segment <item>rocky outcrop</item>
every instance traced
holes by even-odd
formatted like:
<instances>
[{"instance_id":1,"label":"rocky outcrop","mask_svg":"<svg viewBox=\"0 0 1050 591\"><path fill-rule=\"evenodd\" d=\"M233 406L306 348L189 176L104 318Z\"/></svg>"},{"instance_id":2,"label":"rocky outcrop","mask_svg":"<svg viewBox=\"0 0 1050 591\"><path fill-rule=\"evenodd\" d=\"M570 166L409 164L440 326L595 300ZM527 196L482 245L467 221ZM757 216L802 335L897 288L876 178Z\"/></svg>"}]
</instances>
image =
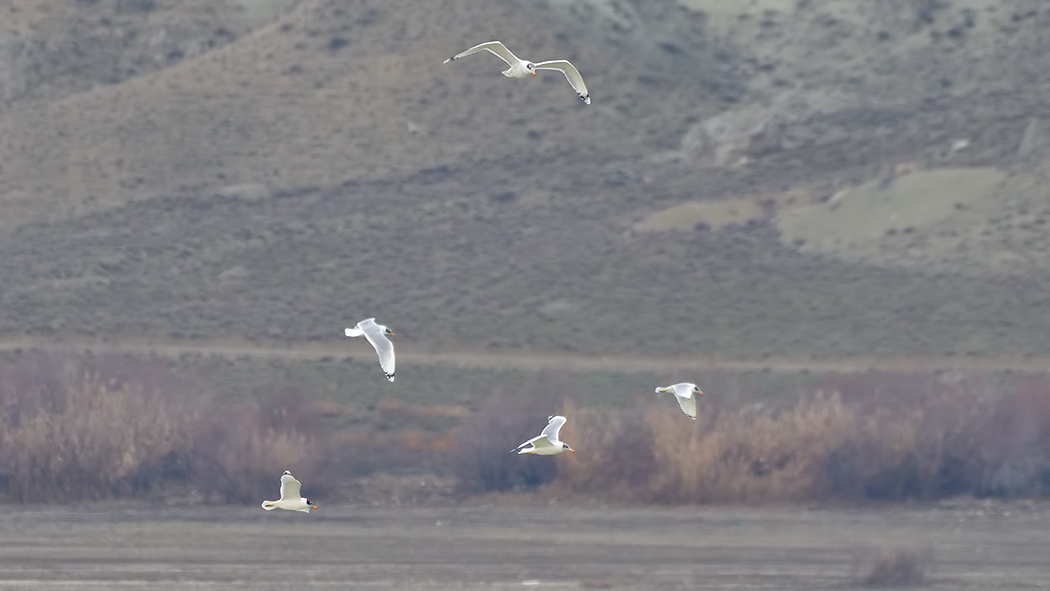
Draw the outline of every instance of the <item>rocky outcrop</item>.
<instances>
[{"instance_id":1,"label":"rocky outcrop","mask_svg":"<svg viewBox=\"0 0 1050 591\"><path fill-rule=\"evenodd\" d=\"M813 124L862 106L861 98L842 93L829 92L790 91L777 96L765 106L750 105L723 112L694 125L683 137L680 148L682 159L689 164L714 167L729 167L743 165L753 158L775 151L795 148L806 143L805 134L799 131Z\"/></svg>"}]
</instances>

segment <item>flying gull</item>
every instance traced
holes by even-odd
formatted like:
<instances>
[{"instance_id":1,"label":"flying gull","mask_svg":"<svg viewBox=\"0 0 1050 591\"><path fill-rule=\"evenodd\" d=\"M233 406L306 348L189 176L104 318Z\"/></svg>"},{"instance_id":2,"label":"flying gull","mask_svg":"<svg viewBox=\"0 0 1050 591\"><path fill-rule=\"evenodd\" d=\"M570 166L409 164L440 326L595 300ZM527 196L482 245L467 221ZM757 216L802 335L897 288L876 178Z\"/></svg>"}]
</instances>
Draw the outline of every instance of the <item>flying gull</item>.
<instances>
[{"instance_id":1,"label":"flying gull","mask_svg":"<svg viewBox=\"0 0 1050 591\"><path fill-rule=\"evenodd\" d=\"M696 394L703 396L704 394L695 384L689 383L680 383L668 387L660 388L656 388L655 393L667 393L669 392L674 394L683 412L692 419L696 421Z\"/></svg>"},{"instance_id":2,"label":"flying gull","mask_svg":"<svg viewBox=\"0 0 1050 591\"><path fill-rule=\"evenodd\" d=\"M561 442L558 438L559 431L566 421L565 416L550 416L548 419L548 424L543 430L540 435L529 440L518 446L514 451L518 450L518 454L554 455L559 454L565 451L576 453L568 444ZM524 447L530 445L532 447Z\"/></svg>"},{"instance_id":3,"label":"flying gull","mask_svg":"<svg viewBox=\"0 0 1050 591\"><path fill-rule=\"evenodd\" d=\"M520 59L511 52L499 41L491 41L474 46L442 62L447 63L481 51L489 51L507 63L511 67L502 72L504 76L516 78L525 78L536 75L536 70L554 70L562 72L584 103L589 105L591 101L587 88L578 70L568 60L555 60L536 63Z\"/></svg>"},{"instance_id":4,"label":"flying gull","mask_svg":"<svg viewBox=\"0 0 1050 591\"><path fill-rule=\"evenodd\" d=\"M346 337L356 337L364 335L368 341L375 349L379 357L380 363L388 380L393 382L395 378L395 354L393 344L386 336L396 336L388 327L376 323L374 318L369 318L358 323L355 328L345 328Z\"/></svg>"},{"instance_id":5,"label":"flying gull","mask_svg":"<svg viewBox=\"0 0 1050 591\"><path fill-rule=\"evenodd\" d=\"M285 471L281 478L280 499L276 501L264 501L261 507L268 511L279 509L309 513L311 509L318 510L317 506L312 504L308 499L301 497L301 483L293 477L290 471Z\"/></svg>"}]
</instances>

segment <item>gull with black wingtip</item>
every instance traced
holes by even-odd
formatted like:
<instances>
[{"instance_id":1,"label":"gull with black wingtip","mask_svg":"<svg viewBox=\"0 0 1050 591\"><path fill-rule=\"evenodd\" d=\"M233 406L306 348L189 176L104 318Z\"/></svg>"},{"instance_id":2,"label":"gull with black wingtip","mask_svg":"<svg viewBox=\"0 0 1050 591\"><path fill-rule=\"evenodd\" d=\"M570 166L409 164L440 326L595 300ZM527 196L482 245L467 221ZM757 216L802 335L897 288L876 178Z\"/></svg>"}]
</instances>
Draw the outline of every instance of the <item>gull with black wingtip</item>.
<instances>
[{"instance_id":1,"label":"gull with black wingtip","mask_svg":"<svg viewBox=\"0 0 1050 591\"><path fill-rule=\"evenodd\" d=\"M548 424L543 430L540 435L529 440L523 443L510 452L517 451L518 454L555 455L568 451L575 454L575 450L571 448L568 444L561 442L558 438L561 427L565 424L566 420L565 416L550 416L548 419Z\"/></svg>"},{"instance_id":2,"label":"gull with black wingtip","mask_svg":"<svg viewBox=\"0 0 1050 591\"><path fill-rule=\"evenodd\" d=\"M395 355L393 343L387 337L396 335L386 326L375 323L375 318L369 318L358 323L355 328L345 328L346 337L357 337L363 335L374 348L378 354L381 366L388 380L393 383L395 376Z\"/></svg>"},{"instance_id":3,"label":"gull with black wingtip","mask_svg":"<svg viewBox=\"0 0 1050 591\"><path fill-rule=\"evenodd\" d=\"M487 51L495 55L507 63L511 67L502 72L504 76L515 78L526 78L530 76L536 76L537 70L550 70L562 72L584 103L588 105L591 103L589 93L581 75L574 65L566 60L555 60L536 63L520 59L511 52L499 41L491 41L474 46L442 62L447 63L483 51Z\"/></svg>"},{"instance_id":4,"label":"gull with black wingtip","mask_svg":"<svg viewBox=\"0 0 1050 591\"><path fill-rule=\"evenodd\" d=\"M311 509L318 510L317 506L312 504L308 499L301 497L301 483L293 477L290 471L285 471L281 478L280 499L276 501L264 501L261 507L268 511L279 509L309 513Z\"/></svg>"}]
</instances>

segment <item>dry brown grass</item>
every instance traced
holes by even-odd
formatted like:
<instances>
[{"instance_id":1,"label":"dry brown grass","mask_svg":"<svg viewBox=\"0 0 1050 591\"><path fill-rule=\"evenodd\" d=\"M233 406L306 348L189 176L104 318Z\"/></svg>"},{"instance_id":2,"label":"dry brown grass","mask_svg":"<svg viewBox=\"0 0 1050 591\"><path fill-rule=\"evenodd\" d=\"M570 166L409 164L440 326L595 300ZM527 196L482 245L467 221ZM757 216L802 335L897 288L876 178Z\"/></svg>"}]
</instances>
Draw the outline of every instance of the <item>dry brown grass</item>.
<instances>
[{"instance_id":1,"label":"dry brown grass","mask_svg":"<svg viewBox=\"0 0 1050 591\"><path fill-rule=\"evenodd\" d=\"M734 502L755 503L809 499L826 485L820 467L842 443L863 429L865 421L836 395L805 398L794 407L775 416L745 410L723 411L707 425L698 425L664 409L643 414L590 410L575 413L577 438L588 443L568 463L557 482L574 490L602 490L623 498L670 503L695 502Z\"/></svg>"},{"instance_id":2,"label":"dry brown grass","mask_svg":"<svg viewBox=\"0 0 1050 591\"><path fill-rule=\"evenodd\" d=\"M194 476L194 482L203 494L228 502L248 502L257 498L261 491L274 491L277 477L285 470L292 470L299 478L310 482L313 494L331 484L328 468L330 434L322 429L303 429L287 422L266 420L265 409L252 405L240 405L220 409L198 428L188 461Z\"/></svg>"},{"instance_id":3,"label":"dry brown grass","mask_svg":"<svg viewBox=\"0 0 1050 591\"><path fill-rule=\"evenodd\" d=\"M968 495L1014 496L1046 493L1050 485L1050 384L1032 382L1002 393L982 395L974 384L950 384L925 378L874 379L870 376L833 390L806 395L781 408L741 408L723 411L707 400L702 402L699 425L663 408L629 412L565 407L575 446L579 453L567 459L553 486L569 491L634 502L683 503L767 503L835 499L893 500Z\"/></svg>"},{"instance_id":4,"label":"dry brown grass","mask_svg":"<svg viewBox=\"0 0 1050 591\"><path fill-rule=\"evenodd\" d=\"M25 359L19 366L4 368L0 390L0 470L6 479L8 495L22 502L41 502L104 498L123 494L140 484L143 471L189 449L202 393L147 364L135 375L127 375L117 359L101 358L89 364L79 363L70 358L39 356ZM178 389L181 396L168 396L172 389Z\"/></svg>"},{"instance_id":5,"label":"dry brown grass","mask_svg":"<svg viewBox=\"0 0 1050 591\"><path fill-rule=\"evenodd\" d=\"M529 490L547 484L555 491L640 503L769 503L829 500L936 498L957 495L1014 497L1050 493L1050 380L1000 382L974 378L872 374L828 381L814 392L757 406L726 408L712 392L700 402L699 421L691 421L665 404L628 411L581 407L555 398L568 387L554 379L529 392L498 392L476 412L457 424L460 409L451 407L437 412L388 401L371 410L319 401L308 387L278 387L256 394L256 401L233 404L215 400L207 387L150 362L119 357L73 357L49 354L28 354L0 367L0 496L23 502L63 502L125 496L192 492L209 501L258 502L260 492L273 490L277 475L288 469L310 485L309 494L319 498L336 489L351 491L354 480L379 474L457 476L462 489L474 492ZM580 453L548 458L517 455L510 450L536 433L559 407L569 419L560 436Z\"/></svg>"},{"instance_id":6,"label":"dry brown grass","mask_svg":"<svg viewBox=\"0 0 1050 591\"><path fill-rule=\"evenodd\" d=\"M453 473L459 478L462 488L473 493L534 489L550 481L557 474L557 467L553 457L518 455L514 450L519 444L536 435L546 423L547 418L557 406L550 400L550 395L538 392L532 397L495 395L483 404L477 413L464 422L449 460ZM563 438L572 432L567 426L562 433ZM558 391L553 387L545 392Z\"/></svg>"},{"instance_id":7,"label":"dry brown grass","mask_svg":"<svg viewBox=\"0 0 1050 591\"><path fill-rule=\"evenodd\" d=\"M163 494L171 487L195 491L209 500L246 501L257 499L260 490L273 490L277 475L288 468L313 481L313 491L324 489L330 482L323 462L332 437L301 391L279 392L255 404L230 405L216 402L203 384L173 374L161 365L114 356L82 357L32 353L0 368L0 490L13 500L24 502L65 502L149 494Z\"/></svg>"}]
</instances>

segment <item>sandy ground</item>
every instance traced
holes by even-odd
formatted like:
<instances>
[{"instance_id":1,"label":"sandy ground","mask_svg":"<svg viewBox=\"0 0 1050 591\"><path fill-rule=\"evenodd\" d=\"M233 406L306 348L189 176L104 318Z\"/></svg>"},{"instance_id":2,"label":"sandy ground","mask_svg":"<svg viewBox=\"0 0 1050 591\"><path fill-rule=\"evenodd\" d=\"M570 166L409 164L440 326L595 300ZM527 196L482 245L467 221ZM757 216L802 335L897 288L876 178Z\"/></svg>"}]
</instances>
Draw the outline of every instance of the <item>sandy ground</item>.
<instances>
[{"instance_id":1,"label":"sandy ground","mask_svg":"<svg viewBox=\"0 0 1050 591\"><path fill-rule=\"evenodd\" d=\"M764 510L692 508L650 509L539 507L378 508L326 506L314 514L266 513L256 507L159 508L59 507L8 510L0 526L0 588L65 589L293 589L297 588L410 589L590 588L641 589L851 589L858 585L853 569L854 558L875 547L902 544L933 551L927 567L928 589L1031 589L1050 585L1050 566L1045 559L1050 537L1050 506L1019 503L1005 505L971 502L955 506L827 510L789 509Z\"/></svg>"}]
</instances>

